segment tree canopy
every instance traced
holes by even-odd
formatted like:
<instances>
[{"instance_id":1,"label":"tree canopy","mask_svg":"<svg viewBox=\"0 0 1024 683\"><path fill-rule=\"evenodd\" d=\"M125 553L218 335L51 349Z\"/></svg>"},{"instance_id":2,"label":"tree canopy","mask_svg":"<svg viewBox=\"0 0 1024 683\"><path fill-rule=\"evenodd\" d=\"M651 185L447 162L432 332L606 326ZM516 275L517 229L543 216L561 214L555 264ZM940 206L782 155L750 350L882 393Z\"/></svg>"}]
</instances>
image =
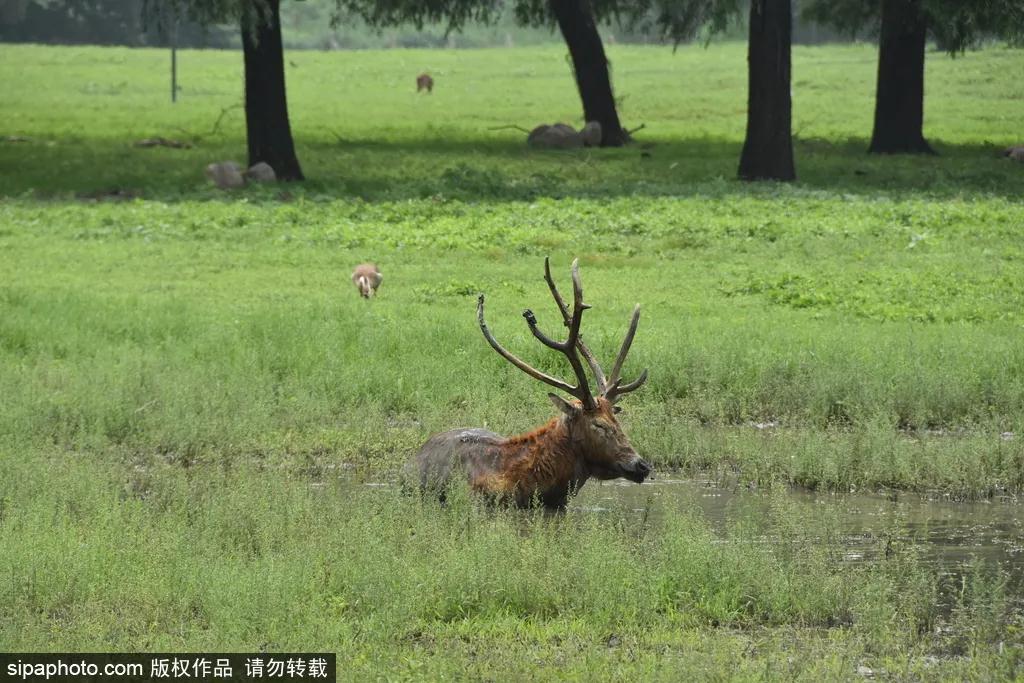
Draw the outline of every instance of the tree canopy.
<instances>
[{"instance_id":1,"label":"tree canopy","mask_svg":"<svg viewBox=\"0 0 1024 683\"><path fill-rule=\"evenodd\" d=\"M960 53L988 38L995 37L1018 43L1024 40L1024 4L1016 0L921 0L920 9L930 33L942 49L954 55ZM802 18L834 28L849 35L867 32L876 35L880 29L882 3L878 0L807 0L800 5Z\"/></svg>"},{"instance_id":2,"label":"tree canopy","mask_svg":"<svg viewBox=\"0 0 1024 683\"><path fill-rule=\"evenodd\" d=\"M509 4L498 0L428 0L424 3L413 0L336 0L335 25L345 21L346 16L357 16L373 27L395 26L406 22L420 28L429 23L444 23L450 31L458 31L470 22L493 23L509 10L521 26L554 26L556 21L550 0L513 0ZM712 32L724 31L731 21L743 16L748 4L745 0L590 0L588 4L595 19L600 23L617 22L626 28L676 43L692 39L701 29L710 28Z\"/></svg>"}]
</instances>

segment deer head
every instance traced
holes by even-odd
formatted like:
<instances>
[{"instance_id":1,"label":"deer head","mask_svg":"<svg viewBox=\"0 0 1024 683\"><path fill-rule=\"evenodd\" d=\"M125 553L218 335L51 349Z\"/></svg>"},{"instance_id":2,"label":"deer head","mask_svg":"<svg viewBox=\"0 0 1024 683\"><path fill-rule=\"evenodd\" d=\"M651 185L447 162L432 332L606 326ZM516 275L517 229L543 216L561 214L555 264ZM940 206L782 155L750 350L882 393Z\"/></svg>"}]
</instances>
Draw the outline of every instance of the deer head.
<instances>
[{"instance_id":1,"label":"deer head","mask_svg":"<svg viewBox=\"0 0 1024 683\"><path fill-rule=\"evenodd\" d=\"M639 303L634 309L630 324L610 373L607 376L581 337L580 332L583 312L591 306L584 303L577 259L572 262L573 306L570 311L552 279L549 260L545 258L545 278L568 332L566 341L556 341L540 330L533 312L528 309L522 313L533 336L545 346L564 354L577 378L575 386L532 367L508 351L495 340L484 319L484 295L480 295L478 301L478 321L484 337L497 353L528 375L567 394L576 400L568 401L553 393L548 394L551 401L563 414L572 447L583 459L589 474L600 479L624 477L640 484L649 474L652 467L634 451L616 416L620 409L616 404L622 396L641 387L647 379L647 370L632 382L623 382L620 373L636 332L640 310ZM597 394L592 394L584 363L588 365L596 383Z\"/></svg>"}]
</instances>

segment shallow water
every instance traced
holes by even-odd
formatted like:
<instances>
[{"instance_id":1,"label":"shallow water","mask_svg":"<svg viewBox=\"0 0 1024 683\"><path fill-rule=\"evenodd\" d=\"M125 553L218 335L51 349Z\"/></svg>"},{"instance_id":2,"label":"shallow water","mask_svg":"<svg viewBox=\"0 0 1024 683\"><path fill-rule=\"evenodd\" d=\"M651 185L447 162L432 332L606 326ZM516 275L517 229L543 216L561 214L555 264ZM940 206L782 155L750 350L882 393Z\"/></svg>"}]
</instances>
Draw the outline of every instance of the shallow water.
<instances>
[{"instance_id":1,"label":"shallow water","mask_svg":"<svg viewBox=\"0 0 1024 683\"><path fill-rule=\"evenodd\" d=\"M794 510L798 520L821 521L815 528L829 529L828 542L832 544L839 540L843 561L854 563L873 560L885 553L890 545L912 545L922 552L923 561L936 567L940 574L957 576L981 559L987 566L1001 569L1024 602L1024 502L1011 497L987 501L959 502L935 495L900 492L884 493L821 493L793 487L781 493L786 510ZM605 482L590 480L570 503L570 509L587 513L635 516L639 525L646 517L654 520L668 510L700 514L716 532L727 533L731 525L740 522L763 524L779 514L772 509L779 501L780 493L748 489L743 486L723 487L710 480L655 478L639 485L621 479ZM391 487L391 482L362 482L367 487ZM766 541L771 541L771 529L766 529Z\"/></svg>"},{"instance_id":2,"label":"shallow water","mask_svg":"<svg viewBox=\"0 0 1024 683\"><path fill-rule=\"evenodd\" d=\"M1024 506L1012 499L965 503L917 494L832 494L793 489L784 493L786 503L809 517L823 517L838 532L844 559L853 562L873 559L883 552L889 542L915 542L924 552L924 560L952 573L979 559L1005 570L1016 584L1024 583L1024 526L1021 519ZM641 485L621 481L588 483L570 505L583 511L658 515L669 509L700 513L715 528L723 531L738 520L759 521L767 518L778 495L739 487L731 489L717 487L709 482L665 478L651 480Z\"/></svg>"}]
</instances>

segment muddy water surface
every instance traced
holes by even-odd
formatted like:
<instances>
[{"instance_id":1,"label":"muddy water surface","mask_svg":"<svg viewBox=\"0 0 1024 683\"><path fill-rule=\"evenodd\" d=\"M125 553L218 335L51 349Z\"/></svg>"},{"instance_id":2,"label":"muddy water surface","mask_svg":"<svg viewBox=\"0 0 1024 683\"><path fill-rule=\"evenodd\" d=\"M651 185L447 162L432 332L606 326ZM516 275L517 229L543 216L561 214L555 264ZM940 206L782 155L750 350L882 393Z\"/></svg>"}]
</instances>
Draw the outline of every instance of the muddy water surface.
<instances>
[{"instance_id":1,"label":"muddy water surface","mask_svg":"<svg viewBox=\"0 0 1024 683\"><path fill-rule=\"evenodd\" d=\"M1024 504L1010 499L965 503L917 494L832 494L792 490L785 493L785 504L797 512L827 520L838 532L845 559L852 562L872 559L884 551L888 541L919 543L929 563L934 563L946 571L955 572L971 561L981 559L1008 572L1013 583L1024 586ZM596 513L655 515L672 508L702 514L715 529L724 530L736 520L762 520L767 518L779 495L738 488L719 488L708 482L660 478L638 485L626 482L588 482L571 506Z\"/></svg>"}]
</instances>

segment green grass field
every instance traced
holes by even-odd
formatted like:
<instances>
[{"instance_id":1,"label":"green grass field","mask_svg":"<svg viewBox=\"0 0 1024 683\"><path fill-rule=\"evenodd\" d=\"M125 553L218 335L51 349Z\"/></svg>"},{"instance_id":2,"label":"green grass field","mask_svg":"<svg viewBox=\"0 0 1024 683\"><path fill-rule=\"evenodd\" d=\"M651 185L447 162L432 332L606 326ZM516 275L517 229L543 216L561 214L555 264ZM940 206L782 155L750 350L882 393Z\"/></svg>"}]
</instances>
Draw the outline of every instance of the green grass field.
<instances>
[{"instance_id":1,"label":"green grass field","mask_svg":"<svg viewBox=\"0 0 1024 683\"><path fill-rule=\"evenodd\" d=\"M868 158L875 56L870 45L795 49L792 67L798 184L746 185L734 180L745 120L745 50L729 44L702 48L609 48L625 125L647 124L632 148L564 153L529 151L520 132L492 126L581 121L563 49L288 53L289 102L297 149L309 182L226 194L209 186L201 171L209 161L245 158L242 110L223 111L241 100L241 56L225 52L183 52L179 103L169 103L165 51L0 46L0 140L0 162L0 650L330 650L350 679L526 678L611 679L849 679L861 664L899 678L993 679L1020 676L1024 660L1017 597L999 574L982 565L956 579L921 561L913 544L858 566L842 562L837 531L824 520L785 504L787 484L834 491L898 489L977 499L1024 491L1024 166L997 157L1000 148L1021 141L1024 51L992 49L955 59L928 54L926 130L940 157ZM723 533L695 515L665 513L646 526L630 515L538 517L484 511L467 500L443 510L349 482L389 479L431 432L472 424L512 433L550 418L546 389L496 357L475 327L475 295L487 291L491 327L506 345L551 373L565 369L533 340L518 313L531 306L545 329L557 329L542 275L545 254L567 287L568 263L578 255L590 310L583 325L589 342L610 363L636 301L644 311L626 374L650 368L649 385L625 401L624 422L636 448L662 470L754 486L777 498L770 520L738 520ZM347 278L353 264L378 262L386 277L378 299L361 301ZM158 135L196 142L187 150L134 148L133 140ZM433 96L416 96L413 77L428 69L438 82Z\"/></svg>"}]
</instances>

